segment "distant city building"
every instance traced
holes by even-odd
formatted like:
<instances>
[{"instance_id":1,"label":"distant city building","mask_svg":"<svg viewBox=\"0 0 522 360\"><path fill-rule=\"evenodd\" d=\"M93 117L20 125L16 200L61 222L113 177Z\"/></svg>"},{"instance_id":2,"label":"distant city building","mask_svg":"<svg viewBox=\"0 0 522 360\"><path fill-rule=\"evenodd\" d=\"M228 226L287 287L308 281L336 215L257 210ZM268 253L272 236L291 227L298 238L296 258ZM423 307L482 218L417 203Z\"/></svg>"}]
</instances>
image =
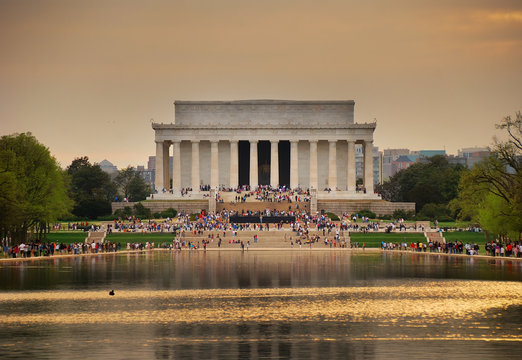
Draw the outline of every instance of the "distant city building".
<instances>
[{"instance_id":1,"label":"distant city building","mask_svg":"<svg viewBox=\"0 0 522 360\"><path fill-rule=\"evenodd\" d=\"M146 168L142 165L138 165L136 169L136 172L142 176L147 184L153 185L154 184L155 170L145 169ZM150 156L149 158L149 165L150 163Z\"/></svg>"},{"instance_id":2,"label":"distant city building","mask_svg":"<svg viewBox=\"0 0 522 360\"><path fill-rule=\"evenodd\" d=\"M395 173L392 169L392 165L393 161L397 160L400 156L405 155L410 155L410 149L384 149L382 157L382 180L385 180L391 177Z\"/></svg>"},{"instance_id":3,"label":"distant city building","mask_svg":"<svg viewBox=\"0 0 522 360\"><path fill-rule=\"evenodd\" d=\"M107 160L105 159L98 164L102 170L110 175L115 175L119 172L118 171L117 167Z\"/></svg>"},{"instance_id":4,"label":"distant city building","mask_svg":"<svg viewBox=\"0 0 522 360\"><path fill-rule=\"evenodd\" d=\"M473 167L477 163L481 161L488 156L491 152L489 148L485 147L473 147L469 148L465 148L458 150L458 158L465 159L463 164L469 168Z\"/></svg>"},{"instance_id":5,"label":"distant city building","mask_svg":"<svg viewBox=\"0 0 522 360\"><path fill-rule=\"evenodd\" d=\"M386 149L383 151L382 170L382 180L384 181L395 175L399 171L407 168L417 162L427 161L428 158L438 155L447 156L446 151L444 150L425 150L413 151L403 148L401 149Z\"/></svg>"},{"instance_id":6,"label":"distant city building","mask_svg":"<svg viewBox=\"0 0 522 360\"><path fill-rule=\"evenodd\" d=\"M444 150L419 150L418 153L419 157L424 158L429 158L438 155L446 156L446 151ZM413 155L417 154L417 152L412 152Z\"/></svg>"},{"instance_id":7,"label":"distant city building","mask_svg":"<svg viewBox=\"0 0 522 360\"><path fill-rule=\"evenodd\" d=\"M149 156L148 158L147 169L150 170L155 170L156 168L156 157L154 156Z\"/></svg>"},{"instance_id":8,"label":"distant city building","mask_svg":"<svg viewBox=\"0 0 522 360\"><path fill-rule=\"evenodd\" d=\"M156 170L156 156L149 156L148 162L147 165L147 169L150 170ZM170 163L170 167L172 168L173 161L173 157L171 156L169 157Z\"/></svg>"},{"instance_id":9,"label":"distant city building","mask_svg":"<svg viewBox=\"0 0 522 360\"><path fill-rule=\"evenodd\" d=\"M382 183L383 179L382 172L383 160L382 153L380 152L378 147L374 146L373 149L373 177L375 186ZM364 161L363 144L356 144L355 147L356 172L356 179L363 179L364 175Z\"/></svg>"}]
</instances>

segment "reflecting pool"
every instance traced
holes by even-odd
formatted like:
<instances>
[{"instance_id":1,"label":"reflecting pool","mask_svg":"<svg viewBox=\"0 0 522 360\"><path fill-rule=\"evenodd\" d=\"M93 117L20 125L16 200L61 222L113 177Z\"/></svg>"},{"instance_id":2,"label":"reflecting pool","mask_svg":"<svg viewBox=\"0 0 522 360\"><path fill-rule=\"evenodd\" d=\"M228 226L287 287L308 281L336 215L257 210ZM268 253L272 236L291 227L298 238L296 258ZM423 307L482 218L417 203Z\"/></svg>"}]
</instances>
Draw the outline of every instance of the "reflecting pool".
<instances>
[{"instance_id":1,"label":"reflecting pool","mask_svg":"<svg viewBox=\"0 0 522 360\"><path fill-rule=\"evenodd\" d=\"M374 252L323 251L267 252L181 252L156 251L137 254L109 255L0 263L0 358L161 358L296 358L441 358L519 358L522 348L522 261ZM111 289L115 290L115 296L108 296Z\"/></svg>"}]
</instances>

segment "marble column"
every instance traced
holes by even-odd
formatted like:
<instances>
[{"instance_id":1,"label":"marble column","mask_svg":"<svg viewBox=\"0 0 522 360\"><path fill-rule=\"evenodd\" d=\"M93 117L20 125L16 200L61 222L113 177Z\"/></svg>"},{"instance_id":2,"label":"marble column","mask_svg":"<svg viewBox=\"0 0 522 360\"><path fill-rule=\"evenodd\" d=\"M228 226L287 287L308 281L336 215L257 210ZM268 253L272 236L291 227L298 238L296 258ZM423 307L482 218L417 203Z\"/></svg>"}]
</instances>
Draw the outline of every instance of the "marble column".
<instances>
[{"instance_id":1,"label":"marble column","mask_svg":"<svg viewBox=\"0 0 522 360\"><path fill-rule=\"evenodd\" d=\"M290 143L291 146L290 151L290 185L291 189L295 189L298 188L299 184L298 173L299 175L298 166L298 141L296 140L291 140Z\"/></svg>"},{"instance_id":2,"label":"marble column","mask_svg":"<svg viewBox=\"0 0 522 360\"><path fill-rule=\"evenodd\" d=\"M374 194L373 168L373 141L365 141L364 150L364 185L367 194Z\"/></svg>"},{"instance_id":3,"label":"marble column","mask_svg":"<svg viewBox=\"0 0 522 360\"><path fill-rule=\"evenodd\" d=\"M155 174L155 188L159 194L160 193L161 193L164 188L163 164L163 141L156 141L156 156L155 161L156 159Z\"/></svg>"},{"instance_id":4,"label":"marble column","mask_svg":"<svg viewBox=\"0 0 522 360\"><path fill-rule=\"evenodd\" d=\"M181 188L181 166L180 145L180 141L173 141L173 160L172 175L173 183L172 187L174 190L179 192Z\"/></svg>"},{"instance_id":5,"label":"marble column","mask_svg":"<svg viewBox=\"0 0 522 360\"><path fill-rule=\"evenodd\" d=\"M348 146L347 169L347 187L348 191L353 192L357 191L356 190L356 173L355 150L355 142L353 141L348 141Z\"/></svg>"},{"instance_id":6,"label":"marble column","mask_svg":"<svg viewBox=\"0 0 522 360\"><path fill-rule=\"evenodd\" d=\"M333 191L335 191L337 187L337 163L336 165L337 159L336 153L337 141L335 140L333 141L329 141L329 166L328 187Z\"/></svg>"},{"instance_id":7,"label":"marble column","mask_svg":"<svg viewBox=\"0 0 522 360\"><path fill-rule=\"evenodd\" d=\"M191 177L192 185L192 191L195 192L199 192L200 190L200 172L199 149L199 140L192 140L192 179Z\"/></svg>"},{"instance_id":8,"label":"marble column","mask_svg":"<svg viewBox=\"0 0 522 360\"><path fill-rule=\"evenodd\" d=\"M163 163L163 187L166 189L170 189L170 160L169 153L170 143L168 142L163 142L163 159L162 157Z\"/></svg>"},{"instance_id":9,"label":"marble column","mask_svg":"<svg viewBox=\"0 0 522 360\"><path fill-rule=\"evenodd\" d=\"M238 141L236 140L231 140L230 143L230 187L234 189L238 187L238 160L239 162L238 155Z\"/></svg>"},{"instance_id":10,"label":"marble column","mask_svg":"<svg viewBox=\"0 0 522 360\"><path fill-rule=\"evenodd\" d=\"M258 145L258 141L256 140L251 140L250 143L250 181L249 181L251 189L254 190L258 185L258 150L257 152Z\"/></svg>"},{"instance_id":11,"label":"marble column","mask_svg":"<svg viewBox=\"0 0 522 360\"><path fill-rule=\"evenodd\" d=\"M271 154L270 177L270 184L272 188L277 188L279 185L279 166L278 145L279 141L277 140L272 140L271 143Z\"/></svg>"},{"instance_id":12,"label":"marble column","mask_svg":"<svg viewBox=\"0 0 522 360\"><path fill-rule=\"evenodd\" d=\"M310 188L313 189L317 189L318 185L318 171L317 164L318 166L317 159L318 161L317 154L317 140L310 140Z\"/></svg>"},{"instance_id":13,"label":"marble column","mask_svg":"<svg viewBox=\"0 0 522 360\"><path fill-rule=\"evenodd\" d=\"M219 160L218 151L218 143L220 142L212 140L214 141L211 141L211 174L210 185L211 189L217 189L219 185L219 171L218 164Z\"/></svg>"}]
</instances>

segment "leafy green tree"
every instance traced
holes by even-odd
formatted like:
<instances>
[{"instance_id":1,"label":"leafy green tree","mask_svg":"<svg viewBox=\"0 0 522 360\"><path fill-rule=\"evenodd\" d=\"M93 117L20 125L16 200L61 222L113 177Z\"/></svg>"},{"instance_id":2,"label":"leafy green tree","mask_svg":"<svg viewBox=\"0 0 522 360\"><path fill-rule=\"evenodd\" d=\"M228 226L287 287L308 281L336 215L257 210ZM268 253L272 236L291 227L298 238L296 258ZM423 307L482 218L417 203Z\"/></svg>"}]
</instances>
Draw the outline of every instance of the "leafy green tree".
<instances>
[{"instance_id":1,"label":"leafy green tree","mask_svg":"<svg viewBox=\"0 0 522 360\"><path fill-rule=\"evenodd\" d=\"M429 204L425 204L421 211L417 215L416 220L430 220L435 221L433 220L444 221L453 221L456 219L452 215L451 209L447 205L443 204L427 203Z\"/></svg>"},{"instance_id":2,"label":"leafy green tree","mask_svg":"<svg viewBox=\"0 0 522 360\"><path fill-rule=\"evenodd\" d=\"M114 181L118 186L120 194L125 198L129 198L129 186L131 182L134 178L136 174L136 171L130 166L127 167L118 171L118 173L115 178Z\"/></svg>"},{"instance_id":3,"label":"leafy green tree","mask_svg":"<svg viewBox=\"0 0 522 360\"><path fill-rule=\"evenodd\" d=\"M458 195L458 186L460 178L465 168L461 165L450 164L444 156L438 155L430 158L425 161L416 163L406 169L400 171L381 185L377 186L377 190L385 200L398 202L402 201L415 202L417 212L421 210L427 204L441 204L446 205Z\"/></svg>"},{"instance_id":4,"label":"leafy green tree","mask_svg":"<svg viewBox=\"0 0 522 360\"><path fill-rule=\"evenodd\" d=\"M134 206L134 213L136 217L143 219L150 219L152 216L151 211L150 209L145 207L142 203L136 203Z\"/></svg>"},{"instance_id":5,"label":"leafy green tree","mask_svg":"<svg viewBox=\"0 0 522 360\"><path fill-rule=\"evenodd\" d=\"M508 115L495 127L506 131L508 136L506 141L496 141L491 155L473 168L469 173L462 177L459 187L460 191L458 197L451 205L458 215L459 219L465 220L470 219L476 221L487 231L499 236L509 236L516 239L520 239L522 231L522 114L518 111L514 120Z\"/></svg>"},{"instance_id":6,"label":"leafy green tree","mask_svg":"<svg viewBox=\"0 0 522 360\"><path fill-rule=\"evenodd\" d=\"M67 183L66 176L46 147L38 142L36 138L30 133L23 133L1 137L0 143L0 230L2 237L15 242L20 242L26 240L29 232L34 233L36 238L44 237L49 224L66 215L72 206L72 202L67 194Z\"/></svg>"},{"instance_id":7,"label":"leafy green tree","mask_svg":"<svg viewBox=\"0 0 522 360\"><path fill-rule=\"evenodd\" d=\"M72 211L74 215L83 218L94 219L101 216L105 216L112 213L111 202L116 195L116 185L111 181L110 176L101 169L99 165L90 163L88 157L82 157L74 160L66 170L71 177L71 195L75 202L74 207Z\"/></svg>"},{"instance_id":8,"label":"leafy green tree","mask_svg":"<svg viewBox=\"0 0 522 360\"><path fill-rule=\"evenodd\" d=\"M130 201L133 202L145 200L147 196L151 194L151 190L150 186L146 183L142 176L133 168L129 166L126 168L119 171L115 179L115 183L117 184L122 195Z\"/></svg>"}]
</instances>

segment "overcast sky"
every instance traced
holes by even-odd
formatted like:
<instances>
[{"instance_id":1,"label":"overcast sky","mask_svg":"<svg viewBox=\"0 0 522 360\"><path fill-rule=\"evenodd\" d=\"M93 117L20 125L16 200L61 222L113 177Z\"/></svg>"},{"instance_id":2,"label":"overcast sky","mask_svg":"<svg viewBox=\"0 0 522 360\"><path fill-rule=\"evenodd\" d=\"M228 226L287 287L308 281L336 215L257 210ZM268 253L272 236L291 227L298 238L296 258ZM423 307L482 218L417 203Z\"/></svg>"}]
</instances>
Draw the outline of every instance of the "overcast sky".
<instances>
[{"instance_id":1,"label":"overcast sky","mask_svg":"<svg viewBox=\"0 0 522 360\"><path fill-rule=\"evenodd\" d=\"M300 100L355 99L355 121L361 123L376 120L375 144L381 148L444 149L453 154L462 147L491 145L495 122L522 109L522 1L492 0L376 0L340 1L242 0L138 1L0 0L0 131L1 135L30 131L47 146L64 167L76 157L87 155L93 161L109 160L119 167L146 163L148 156L156 153L151 121L168 123L173 120L173 100L290 99Z\"/></svg>"}]
</instances>

